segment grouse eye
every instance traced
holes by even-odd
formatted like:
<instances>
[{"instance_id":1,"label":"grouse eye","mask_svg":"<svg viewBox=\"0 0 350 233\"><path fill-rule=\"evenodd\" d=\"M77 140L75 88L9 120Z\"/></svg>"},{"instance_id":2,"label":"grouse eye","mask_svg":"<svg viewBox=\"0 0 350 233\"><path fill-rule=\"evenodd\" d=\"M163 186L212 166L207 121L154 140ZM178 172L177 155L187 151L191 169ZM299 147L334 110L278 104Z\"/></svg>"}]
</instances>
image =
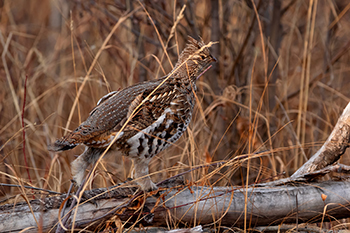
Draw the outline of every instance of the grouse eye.
<instances>
[{"instance_id":1,"label":"grouse eye","mask_svg":"<svg viewBox=\"0 0 350 233\"><path fill-rule=\"evenodd\" d=\"M200 55L201 59L203 60L207 57L205 55Z\"/></svg>"}]
</instances>

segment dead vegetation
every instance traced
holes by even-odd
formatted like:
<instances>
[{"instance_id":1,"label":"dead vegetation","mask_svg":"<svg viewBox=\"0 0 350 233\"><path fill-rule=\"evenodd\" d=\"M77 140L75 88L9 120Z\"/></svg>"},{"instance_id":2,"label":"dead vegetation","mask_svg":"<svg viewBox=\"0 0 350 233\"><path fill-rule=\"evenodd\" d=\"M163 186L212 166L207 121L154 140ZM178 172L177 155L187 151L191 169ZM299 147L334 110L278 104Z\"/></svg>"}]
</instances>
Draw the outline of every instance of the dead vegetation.
<instances>
[{"instance_id":1,"label":"dead vegetation","mask_svg":"<svg viewBox=\"0 0 350 233\"><path fill-rule=\"evenodd\" d=\"M349 68L350 26L349 1L307 1L301 0L279 1L208 1L108 1L46 1L32 0L25 3L15 0L2 0L0 4L0 173L1 183L20 186L16 187L4 186L0 187L3 204L44 198L48 193L25 188L31 186L60 193L67 193L70 183L70 163L82 148L60 154L48 153L47 144L72 129L85 119L100 97L112 90L117 90L137 82L161 77L170 70L183 46L187 35L201 36L205 42L219 42L212 47L213 54L218 59L219 63L198 81L198 103L191 125L184 136L172 147L153 159L150 166L153 180L158 182L175 175L192 170L184 175L186 185L226 186L246 186L290 176L314 154L328 137L345 105L349 102ZM110 186L121 182L130 176L132 165L128 158L118 156L105 158L98 167L88 189ZM347 219L321 225L327 229L348 229ZM241 155L252 158L226 166L208 164L229 160ZM106 222L99 230L120 228L126 226L114 219ZM167 225L169 229L176 228L184 222L174 220ZM349 164L349 155L347 151L340 159L340 163ZM254 227L247 216L243 229ZM190 228L195 225L185 225Z\"/></svg>"}]
</instances>

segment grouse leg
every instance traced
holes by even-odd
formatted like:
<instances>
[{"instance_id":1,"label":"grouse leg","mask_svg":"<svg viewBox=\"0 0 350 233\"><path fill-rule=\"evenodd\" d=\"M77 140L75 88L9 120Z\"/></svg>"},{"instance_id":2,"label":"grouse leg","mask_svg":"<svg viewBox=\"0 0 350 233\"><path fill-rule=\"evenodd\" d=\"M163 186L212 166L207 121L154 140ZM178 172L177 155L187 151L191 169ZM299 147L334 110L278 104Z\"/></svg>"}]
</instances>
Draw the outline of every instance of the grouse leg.
<instances>
[{"instance_id":1,"label":"grouse leg","mask_svg":"<svg viewBox=\"0 0 350 233\"><path fill-rule=\"evenodd\" d=\"M98 148L86 147L85 151L76 159L71 163L71 169L73 178L72 182L74 183L76 190L79 190L79 188L83 183L84 178L85 176L85 172L88 166L90 165L94 165L99 158L103 153L106 150L103 148ZM83 192L83 195L84 199L91 200L88 202L90 202L96 206L97 206L97 204L87 193Z\"/></svg>"},{"instance_id":2,"label":"grouse leg","mask_svg":"<svg viewBox=\"0 0 350 233\"><path fill-rule=\"evenodd\" d=\"M156 190L158 189L156 185L154 184L149 176L149 170L148 166L150 159L142 159L136 158L138 159L134 159L134 178L137 183L141 188L144 191Z\"/></svg>"}]
</instances>

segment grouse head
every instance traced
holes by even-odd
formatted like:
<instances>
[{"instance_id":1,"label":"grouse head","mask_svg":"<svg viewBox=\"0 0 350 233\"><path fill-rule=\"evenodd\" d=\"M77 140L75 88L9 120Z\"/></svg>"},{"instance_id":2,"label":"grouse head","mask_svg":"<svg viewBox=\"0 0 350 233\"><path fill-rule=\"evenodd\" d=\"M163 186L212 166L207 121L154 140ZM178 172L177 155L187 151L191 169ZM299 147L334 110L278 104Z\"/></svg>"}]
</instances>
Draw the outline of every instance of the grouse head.
<instances>
[{"instance_id":1,"label":"grouse head","mask_svg":"<svg viewBox=\"0 0 350 233\"><path fill-rule=\"evenodd\" d=\"M183 78L186 77L188 80L188 76L192 81L195 81L200 73L210 65L210 63L218 61L211 55L208 48L202 40L198 41L193 38L189 36L188 38L188 42L185 47L185 48L180 55L178 60L174 68L174 73L180 73Z\"/></svg>"}]
</instances>

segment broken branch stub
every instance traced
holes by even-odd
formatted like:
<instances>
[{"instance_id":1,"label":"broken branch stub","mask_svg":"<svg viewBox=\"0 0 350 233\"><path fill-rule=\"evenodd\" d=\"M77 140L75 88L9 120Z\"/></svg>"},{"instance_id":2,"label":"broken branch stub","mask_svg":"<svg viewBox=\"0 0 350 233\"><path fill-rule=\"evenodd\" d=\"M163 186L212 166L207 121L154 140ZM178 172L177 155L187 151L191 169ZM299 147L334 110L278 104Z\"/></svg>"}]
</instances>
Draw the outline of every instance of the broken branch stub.
<instances>
[{"instance_id":1,"label":"broken branch stub","mask_svg":"<svg viewBox=\"0 0 350 233\"><path fill-rule=\"evenodd\" d=\"M349 102L342 114L339 118L338 121L330 135L326 141L320 149L302 166L291 176L291 179L294 179L304 174L316 171L324 168L327 166L331 165L337 161L344 154L345 150L349 147L350 137L350 104Z\"/></svg>"}]
</instances>

